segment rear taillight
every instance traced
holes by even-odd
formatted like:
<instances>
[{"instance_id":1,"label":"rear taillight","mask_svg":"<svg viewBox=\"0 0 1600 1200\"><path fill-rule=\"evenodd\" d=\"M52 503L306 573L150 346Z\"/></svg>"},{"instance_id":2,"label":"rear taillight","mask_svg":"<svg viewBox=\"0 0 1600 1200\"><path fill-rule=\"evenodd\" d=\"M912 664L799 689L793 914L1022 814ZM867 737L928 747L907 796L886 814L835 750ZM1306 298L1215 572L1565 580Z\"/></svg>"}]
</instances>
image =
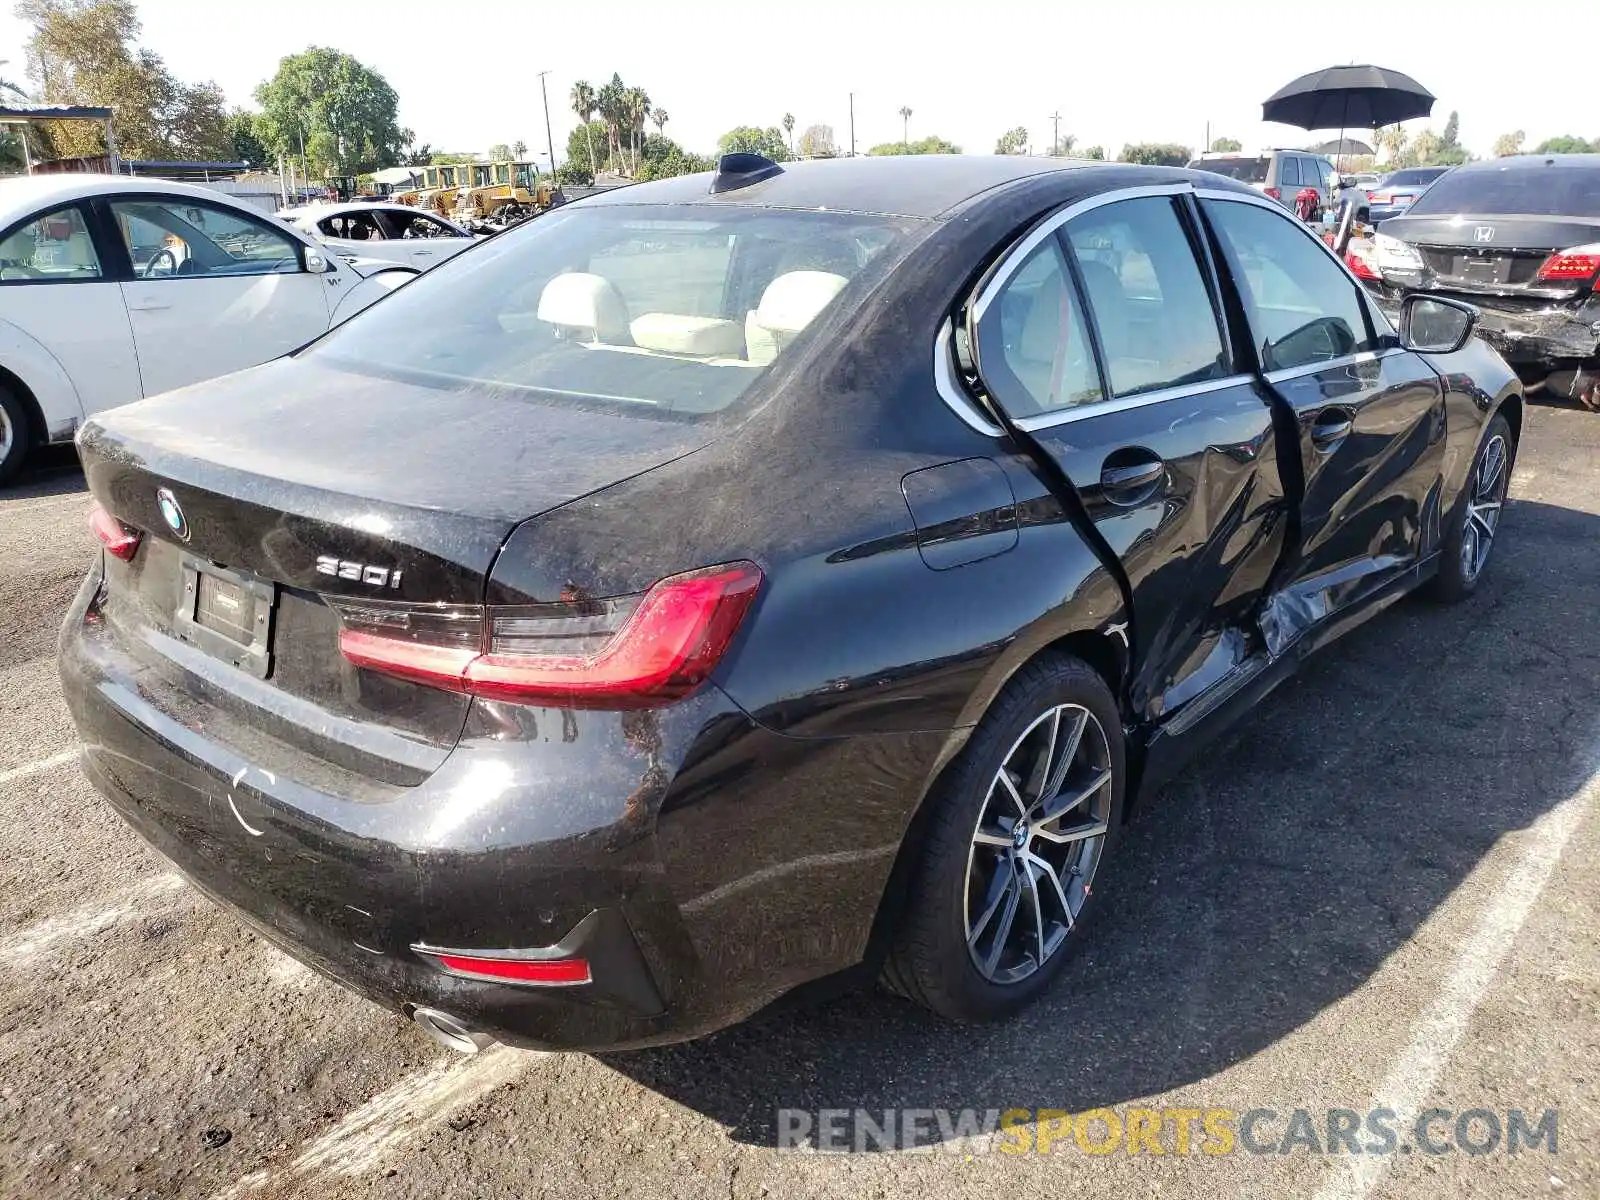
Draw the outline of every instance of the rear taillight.
<instances>
[{"instance_id":1,"label":"rear taillight","mask_svg":"<svg viewBox=\"0 0 1600 1200\"><path fill-rule=\"evenodd\" d=\"M134 556L140 541L140 534L125 527L97 502L90 508L89 525L107 552L124 561L130 561Z\"/></svg>"},{"instance_id":2,"label":"rear taillight","mask_svg":"<svg viewBox=\"0 0 1600 1200\"><path fill-rule=\"evenodd\" d=\"M1550 255L1541 265L1536 274L1536 280L1543 282L1586 282L1600 275L1600 243L1572 248Z\"/></svg>"},{"instance_id":3,"label":"rear taillight","mask_svg":"<svg viewBox=\"0 0 1600 1200\"><path fill-rule=\"evenodd\" d=\"M1281 200L1281 192L1279 188L1270 186L1263 189L1265 195L1274 200Z\"/></svg>"},{"instance_id":4,"label":"rear taillight","mask_svg":"<svg viewBox=\"0 0 1600 1200\"><path fill-rule=\"evenodd\" d=\"M706 680L731 643L763 580L754 563L738 562L669 577L642 594L597 600L582 599L527 606L420 606L328 598L341 617L340 649L354 665L427 685L494 699L567 708L640 708L664 704L691 693Z\"/></svg>"},{"instance_id":5,"label":"rear taillight","mask_svg":"<svg viewBox=\"0 0 1600 1200\"><path fill-rule=\"evenodd\" d=\"M1391 193L1376 192L1369 195L1369 203L1385 205L1390 204L1394 198Z\"/></svg>"},{"instance_id":6,"label":"rear taillight","mask_svg":"<svg viewBox=\"0 0 1600 1200\"><path fill-rule=\"evenodd\" d=\"M1357 278L1366 281L1381 281L1381 275L1364 257L1350 250L1345 256L1345 261Z\"/></svg>"}]
</instances>

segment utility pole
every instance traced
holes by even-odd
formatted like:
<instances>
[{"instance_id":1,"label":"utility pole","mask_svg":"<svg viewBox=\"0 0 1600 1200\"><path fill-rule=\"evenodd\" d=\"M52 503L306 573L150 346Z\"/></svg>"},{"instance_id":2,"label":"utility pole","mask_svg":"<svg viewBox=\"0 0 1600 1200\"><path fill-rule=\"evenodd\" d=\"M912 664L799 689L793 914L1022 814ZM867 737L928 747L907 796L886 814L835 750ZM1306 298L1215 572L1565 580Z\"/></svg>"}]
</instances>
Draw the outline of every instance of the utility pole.
<instances>
[{"instance_id":1,"label":"utility pole","mask_svg":"<svg viewBox=\"0 0 1600 1200\"><path fill-rule=\"evenodd\" d=\"M849 95L849 106L850 152L850 157L855 157L856 149L853 103L853 91Z\"/></svg>"},{"instance_id":2,"label":"utility pole","mask_svg":"<svg viewBox=\"0 0 1600 1200\"><path fill-rule=\"evenodd\" d=\"M1052 113L1050 118L1053 123L1052 156L1059 156L1060 141L1059 138L1059 126L1060 116L1059 111Z\"/></svg>"},{"instance_id":3,"label":"utility pole","mask_svg":"<svg viewBox=\"0 0 1600 1200\"><path fill-rule=\"evenodd\" d=\"M1201 148L1203 154L1210 151L1211 147L1210 126L1209 120L1205 125L1205 140Z\"/></svg>"},{"instance_id":4,"label":"utility pole","mask_svg":"<svg viewBox=\"0 0 1600 1200\"><path fill-rule=\"evenodd\" d=\"M553 138L550 122L547 91L544 77L550 73L547 69L538 73L538 77L541 85L541 93L543 101L545 121L547 132L547 147L552 177L555 175L556 167L553 151Z\"/></svg>"}]
</instances>

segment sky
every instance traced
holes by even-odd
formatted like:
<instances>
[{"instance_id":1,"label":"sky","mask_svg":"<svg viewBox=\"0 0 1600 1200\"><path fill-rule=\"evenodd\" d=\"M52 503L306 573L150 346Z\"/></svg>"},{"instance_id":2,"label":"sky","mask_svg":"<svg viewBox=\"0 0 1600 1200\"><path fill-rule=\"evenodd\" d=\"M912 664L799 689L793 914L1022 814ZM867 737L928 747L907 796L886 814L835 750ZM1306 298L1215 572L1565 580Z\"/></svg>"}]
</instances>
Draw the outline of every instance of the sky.
<instances>
[{"instance_id":1,"label":"sky","mask_svg":"<svg viewBox=\"0 0 1600 1200\"><path fill-rule=\"evenodd\" d=\"M777 125L786 111L796 117L795 137L811 123L831 125L841 150L849 147L852 91L857 148L901 139L900 107L911 107L910 138L938 134L969 152L989 153L1004 130L1024 125L1037 153L1050 146L1053 113L1081 149L1098 143L1113 157L1126 142L1161 141L1199 147L1206 135L1237 137L1248 149L1305 145L1317 139L1300 130L1260 122L1260 101L1308 70L1349 62L1373 62L1409 73L1438 96L1432 119L1411 124L1441 130L1451 109L1460 112L1460 141L1484 155L1499 134L1522 128L1530 146L1553 134L1600 137L1600 109L1593 71L1583 66L1517 67L1511 45L1559 45L1595 46L1600 10L1593 0L1413 1L1350 6L1290 0L1123 0L1094 4L1000 0L971 3L812 0L718 3L707 0L611 0L603 5L547 0L271 0L139 0L143 45L161 54L179 79L218 82L232 104L252 106L251 93L283 57L315 44L348 52L383 75L400 96L400 123L437 150L476 152L521 138L537 153L547 144L538 72L546 71L557 160L576 121L567 101L575 79L601 85L616 71L670 114L665 132L692 151L712 153L719 135L737 124ZM0 54L20 76L27 29L7 12L0 20ZM1362 14L1342 20L1323 16L1341 9Z\"/></svg>"}]
</instances>

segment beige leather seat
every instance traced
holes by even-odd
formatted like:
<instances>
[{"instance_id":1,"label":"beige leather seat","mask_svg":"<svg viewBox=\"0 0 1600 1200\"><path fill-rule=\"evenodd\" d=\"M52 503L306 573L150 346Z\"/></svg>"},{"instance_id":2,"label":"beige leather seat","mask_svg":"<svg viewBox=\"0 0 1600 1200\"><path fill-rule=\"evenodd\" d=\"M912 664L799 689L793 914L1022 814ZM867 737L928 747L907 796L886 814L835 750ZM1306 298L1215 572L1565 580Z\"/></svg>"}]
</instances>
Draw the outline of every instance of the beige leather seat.
<instances>
[{"instance_id":1,"label":"beige leather seat","mask_svg":"<svg viewBox=\"0 0 1600 1200\"><path fill-rule=\"evenodd\" d=\"M540 294L536 318L555 327L559 335L576 341L613 345L632 345L628 313L623 297L610 282L601 276L582 272L570 272L552 278Z\"/></svg>"},{"instance_id":2,"label":"beige leather seat","mask_svg":"<svg viewBox=\"0 0 1600 1200\"><path fill-rule=\"evenodd\" d=\"M745 326L746 356L751 363L762 365L769 363L807 327L849 282L845 276L823 271L797 270L777 276L764 291L758 308L747 314Z\"/></svg>"},{"instance_id":3,"label":"beige leather seat","mask_svg":"<svg viewBox=\"0 0 1600 1200\"><path fill-rule=\"evenodd\" d=\"M706 358L719 357L739 357L744 347L745 334L736 321L726 319L669 313L652 312L644 314L632 321L629 327L634 344L641 348L679 356Z\"/></svg>"}]
</instances>

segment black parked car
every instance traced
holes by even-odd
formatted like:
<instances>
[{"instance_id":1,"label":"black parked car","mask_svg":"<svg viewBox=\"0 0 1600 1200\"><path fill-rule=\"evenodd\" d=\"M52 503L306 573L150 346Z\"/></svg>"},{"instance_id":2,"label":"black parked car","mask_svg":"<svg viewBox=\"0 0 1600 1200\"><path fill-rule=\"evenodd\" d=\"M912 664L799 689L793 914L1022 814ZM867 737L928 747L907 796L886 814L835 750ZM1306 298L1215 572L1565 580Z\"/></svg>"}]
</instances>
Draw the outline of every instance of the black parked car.
<instances>
[{"instance_id":1,"label":"black parked car","mask_svg":"<svg viewBox=\"0 0 1600 1200\"><path fill-rule=\"evenodd\" d=\"M1458 166L1429 187L1402 216L1383 222L1374 241L1382 294L1393 303L1416 291L1469 301L1481 311L1480 333L1506 357L1525 382L1600 410L1600 154L1515 156Z\"/></svg>"},{"instance_id":2,"label":"black parked car","mask_svg":"<svg viewBox=\"0 0 1600 1200\"><path fill-rule=\"evenodd\" d=\"M104 548L66 619L59 660L90 776L124 817L205 891L243 911L270 940L465 1050L487 1034L530 1046L601 1047L689 1038L737 1021L807 981L873 974L941 1014L979 1018L1016 1010L1059 975L1126 811L1318 648L1415 586L1458 600L1479 584L1497 531L1523 414L1516 380L1456 305L1418 298L1398 336L1344 265L1279 204L1202 172L1005 157L915 157L776 164L730 155L719 173L650 183L578 202L469 250L288 359L94 417L78 439Z\"/></svg>"}]
</instances>

